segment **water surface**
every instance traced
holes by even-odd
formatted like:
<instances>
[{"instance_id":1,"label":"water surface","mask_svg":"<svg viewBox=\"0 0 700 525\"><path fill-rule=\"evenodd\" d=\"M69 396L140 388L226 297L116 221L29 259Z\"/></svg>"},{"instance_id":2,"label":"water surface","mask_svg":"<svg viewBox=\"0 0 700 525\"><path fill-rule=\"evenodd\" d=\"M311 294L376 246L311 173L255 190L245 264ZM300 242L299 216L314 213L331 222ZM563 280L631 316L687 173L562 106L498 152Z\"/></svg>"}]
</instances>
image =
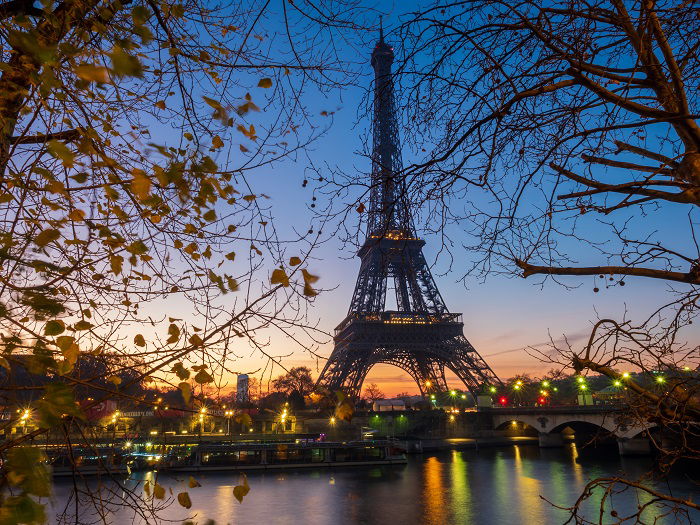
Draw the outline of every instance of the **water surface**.
<instances>
[{"instance_id":1,"label":"water surface","mask_svg":"<svg viewBox=\"0 0 700 525\"><path fill-rule=\"evenodd\" d=\"M405 525L424 524L546 524L564 523L569 514L553 505L568 507L574 503L587 481L599 476L622 474L634 478L642 475L650 468L650 460L643 458L621 458L613 451L581 452L572 444L563 449L543 449L530 445L443 452L409 456L409 463L404 466L255 472L248 473L250 492L241 504L233 497L233 487L240 482L237 473L196 474L201 487L187 488L188 478L159 474L158 482L167 489L167 498L187 489L192 501L192 508L187 511L175 502L160 511L161 522L179 523L187 517L202 525L212 518L218 524L303 524L314 525L337 524ZM82 499L75 505L72 482L58 479L53 509L53 523L76 523L55 516L67 504L72 514L78 509L81 523L99 522L100 518L94 505ZM667 485L665 481L661 489L672 491L675 496L699 499L698 487L685 476L677 476ZM111 508L104 516L107 522L115 524L157 522L153 517L138 517L128 508ZM632 492L613 496L616 509L621 515L647 500L638 501ZM676 517L663 517L655 507L643 515L644 523L689 523ZM116 483L105 481L101 483L103 501L125 494ZM593 497L584 504L585 515L597 523L600 497ZM141 481L127 481L128 486L142 493ZM690 522L700 524L700 516L695 513ZM608 511L606 523L615 521ZM98 483L92 479L88 483L94 488ZM152 477L151 472L140 477Z\"/></svg>"}]
</instances>

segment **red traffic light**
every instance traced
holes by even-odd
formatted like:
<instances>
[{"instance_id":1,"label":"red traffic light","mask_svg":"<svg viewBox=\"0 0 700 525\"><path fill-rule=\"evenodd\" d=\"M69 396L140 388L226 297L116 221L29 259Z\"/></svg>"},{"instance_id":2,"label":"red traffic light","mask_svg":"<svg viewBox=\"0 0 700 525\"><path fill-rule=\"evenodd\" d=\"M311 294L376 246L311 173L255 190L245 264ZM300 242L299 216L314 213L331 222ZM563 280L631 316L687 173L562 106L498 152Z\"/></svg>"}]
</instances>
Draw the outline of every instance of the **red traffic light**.
<instances>
[{"instance_id":1,"label":"red traffic light","mask_svg":"<svg viewBox=\"0 0 700 525\"><path fill-rule=\"evenodd\" d=\"M508 402L507 398L505 397L500 397L499 399L499 403L502 405L506 405Z\"/></svg>"},{"instance_id":2,"label":"red traffic light","mask_svg":"<svg viewBox=\"0 0 700 525\"><path fill-rule=\"evenodd\" d=\"M538 402L541 406L542 405L546 403L546 399L544 397L540 397L538 400Z\"/></svg>"}]
</instances>

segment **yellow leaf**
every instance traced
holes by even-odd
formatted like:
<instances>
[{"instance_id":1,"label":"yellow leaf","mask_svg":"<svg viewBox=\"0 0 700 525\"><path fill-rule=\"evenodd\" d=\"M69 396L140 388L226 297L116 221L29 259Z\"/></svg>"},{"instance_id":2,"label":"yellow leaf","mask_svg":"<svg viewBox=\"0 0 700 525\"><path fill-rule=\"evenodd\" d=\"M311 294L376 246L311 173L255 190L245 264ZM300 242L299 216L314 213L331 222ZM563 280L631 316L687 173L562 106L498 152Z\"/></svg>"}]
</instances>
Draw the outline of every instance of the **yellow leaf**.
<instances>
[{"instance_id":1,"label":"yellow leaf","mask_svg":"<svg viewBox=\"0 0 700 525\"><path fill-rule=\"evenodd\" d=\"M65 331L65 324L62 320L59 319L55 320L51 320L46 323L44 330L44 334L49 336L58 335Z\"/></svg>"},{"instance_id":2,"label":"yellow leaf","mask_svg":"<svg viewBox=\"0 0 700 525\"><path fill-rule=\"evenodd\" d=\"M170 344L174 343L178 341L180 336L180 331L178 327L178 326L173 323L174 324L170 324L168 329L168 333L170 337L167 339L166 343Z\"/></svg>"},{"instance_id":3,"label":"yellow leaf","mask_svg":"<svg viewBox=\"0 0 700 525\"><path fill-rule=\"evenodd\" d=\"M79 347L76 343L72 343L68 348L62 351L64 358L71 368L76 364L79 354Z\"/></svg>"},{"instance_id":4,"label":"yellow leaf","mask_svg":"<svg viewBox=\"0 0 700 525\"><path fill-rule=\"evenodd\" d=\"M246 153L244 152L249 152L249 149L245 147L245 146L241 144L239 147L240 151Z\"/></svg>"},{"instance_id":5,"label":"yellow leaf","mask_svg":"<svg viewBox=\"0 0 700 525\"><path fill-rule=\"evenodd\" d=\"M243 481L242 485L238 485L234 487L233 492L235 498L241 503L242 503L244 496L246 496L250 490L250 488L248 484L246 475L242 474Z\"/></svg>"},{"instance_id":6,"label":"yellow leaf","mask_svg":"<svg viewBox=\"0 0 700 525\"><path fill-rule=\"evenodd\" d=\"M223 147L224 146L224 142L222 140L219 135L215 135L212 140L212 147L215 149L219 149Z\"/></svg>"},{"instance_id":7,"label":"yellow leaf","mask_svg":"<svg viewBox=\"0 0 700 525\"><path fill-rule=\"evenodd\" d=\"M188 493L186 492L182 492L177 494L177 499L180 505L188 509L192 506L191 500Z\"/></svg>"},{"instance_id":8,"label":"yellow leaf","mask_svg":"<svg viewBox=\"0 0 700 525\"><path fill-rule=\"evenodd\" d=\"M280 269L275 269L272 273L271 280L271 284L275 285L276 284L280 284L285 287L289 287L289 278L284 270Z\"/></svg>"},{"instance_id":9,"label":"yellow leaf","mask_svg":"<svg viewBox=\"0 0 700 525\"><path fill-rule=\"evenodd\" d=\"M47 142L46 147L49 153L56 158L62 161L63 165L66 167L72 167L74 163L75 155L64 143L57 140L51 140Z\"/></svg>"},{"instance_id":10,"label":"yellow leaf","mask_svg":"<svg viewBox=\"0 0 700 525\"><path fill-rule=\"evenodd\" d=\"M303 269L302 272L303 277L306 284L312 284L318 281L320 277L311 274L305 269Z\"/></svg>"},{"instance_id":11,"label":"yellow leaf","mask_svg":"<svg viewBox=\"0 0 700 525\"><path fill-rule=\"evenodd\" d=\"M178 386L181 392L185 404L188 404L191 398L191 386L189 383L185 382L180 382Z\"/></svg>"},{"instance_id":12,"label":"yellow leaf","mask_svg":"<svg viewBox=\"0 0 700 525\"><path fill-rule=\"evenodd\" d=\"M258 84L258 87L264 88L268 88L272 87L272 80L269 78L261 78Z\"/></svg>"},{"instance_id":13,"label":"yellow leaf","mask_svg":"<svg viewBox=\"0 0 700 525\"><path fill-rule=\"evenodd\" d=\"M189 487L192 488L201 487L201 484L195 479L191 476L189 476Z\"/></svg>"},{"instance_id":14,"label":"yellow leaf","mask_svg":"<svg viewBox=\"0 0 700 525\"><path fill-rule=\"evenodd\" d=\"M110 264L112 272L116 275L120 274L122 270L122 266L124 258L118 255L110 255Z\"/></svg>"},{"instance_id":15,"label":"yellow leaf","mask_svg":"<svg viewBox=\"0 0 700 525\"><path fill-rule=\"evenodd\" d=\"M301 259L298 257L294 256L290 258L289 262L290 266L296 266L302 263Z\"/></svg>"},{"instance_id":16,"label":"yellow leaf","mask_svg":"<svg viewBox=\"0 0 700 525\"><path fill-rule=\"evenodd\" d=\"M163 110L166 109L166 105L165 101L158 101L153 105L158 108Z\"/></svg>"},{"instance_id":17,"label":"yellow leaf","mask_svg":"<svg viewBox=\"0 0 700 525\"><path fill-rule=\"evenodd\" d=\"M214 379L207 371L202 369L195 375L194 380L199 384L203 384L210 383L214 381Z\"/></svg>"},{"instance_id":18,"label":"yellow leaf","mask_svg":"<svg viewBox=\"0 0 700 525\"><path fill-rule=\"evenodd\" d=\"M134 339L134 343L138 346L141 347L145 347L146 345L145 339L144 338L142 334L137 334Z\"/></svg>"},{"instance_id":19,"label":"yellow leaf","mask_svg":"<svg viewBox=\"0 0 700 525\"><path fill-rule=\"evenodd\" d=\"M306 296L310 297L314 297L318 295L318 291L317 293L307 282L304 286L303 294Z\"/></svg>"},{"instance_id":20,"label":"yellow leaf","mask_svg":"<svg viewBox=\"0 0 700 525\"><path fill-rule=\"evenodd\" d=\"M143 170L135 168L132 171L133 178L131 184L132 191L140 201L146 200L150 196L151 184L152 186L151 180Z\"/></svg>"},{"instance_id":21,"label":"yellow leaf","mask_svg":"<svg viewBox=\"0 0 700 525\"><path fill-rule=\"evenodd\" d=\"M118 386L122 383L122 379L120 377L113 375L109 376L106 380L112 383L116 386Z\"/></svg>"},{"instance_id":22,"label":"yellow leaf","mask_svg":"<svg viewBox=\"0 0 700 525\"><path fill-rule=\"evenodd\" d=\"M74 330L78 331L87 330L93 327L93 324L87 321L83 320L76 322L73 326Z\"/></svg>"},{"instance_id":23,"label":"yellow leaf","mask_svg":"<svg viewBox=\"0 0 700 525\"><path fill-rule=\"evenodd\" d=\"M53 229L47 229L42 231L35 237L34 241L38 246L43 247L53 241L57 240L60 236L60 231Z\"/></svg>"},{"instance_id":24,"label":"yellow leaf","mask_svg":"<svg viewBox=\"0 0 700 525\"><path fill-rule=\"evenodd\" d=\"M84 220L85 215L85 211L82 210L77 208L73 208L68 215L68 218L73 221L79 222L83 222Z\"/></svg>"},{"instance_id":25,"label":"yellow leaf","mask_svg":"<svg viewBox=\"0 0 700 525\"><path fill-rule=\"evenodd\" d=\"M107 83L110 81L108 69L105 67L88 64L82 64L74 68L75 75L82 79L91 82Z\"/></svg>"},{"instance_id":26,"label":"yellow leaf","mask_svg":"<svg viewBox=\"0 0 700 525\"><path fill-rule=\"evenodd\" d=\"M203 341L199 335L195 334L193 334L189 339L190 344L199 347L203 346Z\"/></svg>"},{"instance_id":27,"label":"yellow leaf","mask_svg":"<svg viewBox=\"0 0 700 525\"><path fill-rule=\"evenodd\" d=\"M165 495L165 488L161 485L157 483L156 482L153 491L153 496L157 499L164 499Z\"/></svg>"}]
</instances>

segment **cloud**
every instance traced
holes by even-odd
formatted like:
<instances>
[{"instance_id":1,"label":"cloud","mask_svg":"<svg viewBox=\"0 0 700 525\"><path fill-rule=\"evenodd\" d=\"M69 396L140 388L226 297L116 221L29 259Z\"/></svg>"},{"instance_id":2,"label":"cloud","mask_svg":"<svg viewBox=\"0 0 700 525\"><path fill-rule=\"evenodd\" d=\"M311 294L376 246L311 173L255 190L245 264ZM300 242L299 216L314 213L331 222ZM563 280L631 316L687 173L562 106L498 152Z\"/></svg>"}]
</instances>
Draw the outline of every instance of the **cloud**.
<instances>
[{"instance_id":1,"label":"cloud","mask_svg":"<svg viewBox=\"0 0 700 525\"><path fill-rule=\"evenodd\" d=\"M548 345L552 342L549 340L528 345L490 353L491 354L482 354L482 357L486 358L516 352L523 352L532 347L537 348ZM590 333L590 329L582 330L573 333L565 334L567 340L570 342L578 341L589 337ZM563 344L565 340L564 334L558 338L553 339L555 344Z\"/></svg>"}]
</instances>

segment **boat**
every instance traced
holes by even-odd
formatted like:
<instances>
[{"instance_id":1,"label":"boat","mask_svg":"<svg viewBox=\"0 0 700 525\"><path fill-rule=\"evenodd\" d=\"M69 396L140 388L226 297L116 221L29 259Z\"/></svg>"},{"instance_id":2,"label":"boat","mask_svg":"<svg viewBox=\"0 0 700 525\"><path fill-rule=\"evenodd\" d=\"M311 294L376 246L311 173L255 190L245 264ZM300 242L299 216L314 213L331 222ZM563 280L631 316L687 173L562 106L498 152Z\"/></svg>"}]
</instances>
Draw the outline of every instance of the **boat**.
<instances>
[{"instance_id":1,"label":"boat","mask_svg":"<svg viewBox=\"0 0 700 525\"><path fill-rule=\"evenodd\" d=\"M159 463L158 468L178 472L278 469L291 468L314 468L403 464L407 462L406 456L393 441L318 442L301 442L284 443L231 443L201 444L194 447L174 447Z\"/></svg>"}]
</instances>

